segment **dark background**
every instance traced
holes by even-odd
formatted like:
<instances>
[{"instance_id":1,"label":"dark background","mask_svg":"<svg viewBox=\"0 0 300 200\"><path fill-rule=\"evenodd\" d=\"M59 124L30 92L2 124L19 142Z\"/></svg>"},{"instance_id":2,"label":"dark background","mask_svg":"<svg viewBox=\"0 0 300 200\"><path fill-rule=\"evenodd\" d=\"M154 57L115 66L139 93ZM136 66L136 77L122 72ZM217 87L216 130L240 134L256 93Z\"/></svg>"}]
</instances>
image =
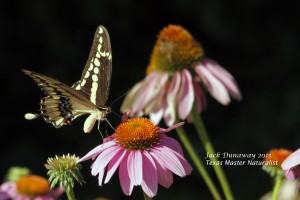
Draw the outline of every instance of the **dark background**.
<instances>
[{"instance_id":1,"label":"dark background","mask_svg":"<svg viewBox=\"0 0 300 200\"><path fill-rule=\"evenodd\" d=\"M1 179L11 165L27 166L35 173L46 176L46 171L43 165L49 157L70 153L82 156L101 142L101 138L95 129L92 134L83 134L82 128L85 117L78 119L72 126L56 129L42 120L26 121L23 113L32 112L38 109L38 103L43 94L32 80L21 73L20 69L24 68L37 71L71 85L78 80L89 53L94 32L99 24L104 25L110 33L113 53L113 71L111 91L108 104L122 95L138 81L144 78L146 67L159 30L169 24L180 24L189 30L203 45L207 56L219 62L234 75L243 94L243 100L224 107L208 96L208 108L202 115L216 150L221 152L240 153L264 153L273 148L283 147L294 150L300 147L300 131L299 46L299 6L296 1L281 1L262 0L240 1L235 0L223 1L219 0L199 1L190 0L180 1L140 1L136 0L122 1L54 1L39 1L13 1L4 3L0 6L1 92L1 130L0 173ZM224 166L236 199L257 199L272 188L272 179L258 166ZM101 189L97 184L97 178L91 176L89 169L92 162L88 161L83 164L83 173L87 183L81 187L77 184L75 188L78 199L92 199L103 195L113 200L122 199L142 199L141 188L135 188L132 197L126 197L122 193L117 175ZM213 199L202 179L195 168L191 176L184 178L176 178L170 189L159 188L156 199ZM192 126L186 125L189 135L202 158L205 154ZM123 98L112 105L113 110L118 113ZM115 127L120 119L113 114L108 117ZM176 131L168 134L177 138ZM211 167L207 166L212 175ZM107 128L108 132L112 133L111 129Z\"/></svg>"}]
</instances>

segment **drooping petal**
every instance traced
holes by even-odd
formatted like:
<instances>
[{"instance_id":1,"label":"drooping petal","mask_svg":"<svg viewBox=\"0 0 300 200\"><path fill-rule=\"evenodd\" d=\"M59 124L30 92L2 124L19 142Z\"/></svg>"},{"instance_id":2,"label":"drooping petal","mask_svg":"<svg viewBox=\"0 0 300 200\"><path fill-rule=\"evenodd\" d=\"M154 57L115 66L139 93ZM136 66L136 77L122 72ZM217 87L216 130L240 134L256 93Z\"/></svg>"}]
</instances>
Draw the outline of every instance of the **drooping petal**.
<instances>
[{"instance_id":1,"label":"drooping petal","mask_svg":"<svg viewBox=\"0 0 300 200\"><path fill-rule=\"evenodd\" d=\"M98 182L99 186L103 186L102 185L103 180L106 167L102 168L100 171L99 169L98 176Z\"/></svg>"},{"instance_id":2,"label":"drooping petal","mask_svg":"<svg viewBox=\"0 0 300 200\"><path fill-rule=\"evenodd\" d=\"M183 155L183 151L179 143L174 139L165 135L166 134L162 134L160 139L160 143L162 146L166 146L182 155Z\"/></svg>"},{"instance_id":3,"label":"drooping petal","mask_svg":"<svg viewBox=\"0 0 300 200\"><path fill-rule=\"evenodd\" d=\"M1 191L0 192L0 200L10 200L11 198L11 197L7 192Z\"/></svg>"},{"instance_id":4,"label":"drooping petal","mask_svg":"<svg viewBox=\"0 0 300 200\"><path fill-rule=\"evenodd\" d=\"M157 81L155 86L151 92L150 91L151 97L150 95L148 103L145 106L144 108L145 114L148 114L155 110L155 107L157 110L158 105L161 105L162 103L162 99L163 95L165 92L165 85L168 79L168 74L163 72Z\"/></svg>"},{"instance_id":5,"label":"drooping petal","mask_svg":"<svg viewBox=\"0 0 300 200\"><path fill-rule=\"evenodd\" d=\"M173 125L166 129L161 128L159 129L159 133L166 133L172 130L177 128L177 127L181 126L186 122L180 122L178 123Z\"/></svg>"},{"instance_id":6,"label":"drooping petal","mask_svg":"<svg viewBox=\"0 0 300 200\"><path fill-rule=\"evenodd\" d=\"M176 117L176 113L175 109L177 105L177 98L179 87L180 89L181 76L179 72L176 72L173 76L173 78L170 85L169 86L167 94L167 102L166 109L164 114L164 118L165 122L168 126L171 126L173 124L174 124Z\"/></svg>"},{"instance_id":7,"label":"drooping petal","mask_svg":"<svg viewBox=\"0 0 300 200\"><path fill-rule=\"evenodd\" d=\"M201 64L200 64L195 67L195 70L198 74L205 85L207 89L214 98L222 104L224 105L228 105L230 102L230 98L227 90L223 84L215 77L210 73L208 69L207 69Z\"/></svg>"},{"instance_id":8,"label":"drooping petal","mask_svg":"<svg viewBox=\"0 0 300 200\"><path fill-rule=\"evenodd\" d=\"M94 176L106 167L106 166L111 160L121 149L119 146L113 146L109 148L108 148L99 155L95 161L92 167L92 171L91 172Z\"/></svg>"},{"instance_id":9,"label":"drooping petal","mask_svg":"<svg viewBox=\"0 0 300 200\"><path fill-rule=\"evenodd\" d=\"M125 112L132 108L133 103L137 95L140 90L143 83L143 81L138 82L135 86L134 84L134 86L129 92L125 98L121 106L121 109L120 109L123 114Z\"/></svg>"},{"instance_id":10,"label":"drooping petal","mask_svg":"<svg viewBox=\"0 0 300 200\"><path fill-rule=\"evenodd\" d=\"M89 152L84 156L77 161L77 163L87 160L91 158L95 158L97 156L101 153L108 148L112 147L112 146L116 145L115 141L112 140L112 141L107 142L100 145L96 147Z\"/></svg>"},{"instance_id":11,"label":"drooping petal","mask_svg":"<svg viewBox=\"0 0 300 200\"><path fill-rule=\"evenodd\" d=\"M150 117L151 121L152 121L156 124L158 124L162 118L163 116L163 109L161 109L156 112L152 112L150 113Z\"/></svg>"},{"instance_id":12,"label":"drooping petal","mask_svg":"<svg viewBox=\"0 0 300 200\"><path fill-rule=\"evenodd\" d=\"M161 75L160 73L152 72L152 73L148 75L144 81L142 86L141 89L136 97L135 101L133 103L132 112L135 113L144 109L144 106L148 103L150 98L151 98L153 89L154 89Z\"/></svg>"},{"instance_id":13,"label":"drooping petal","mask_svg":"<svg viewBox=\"0 0 300 200\"><path fill-rule=\"evenodd\" d=\"M188 162L184 159L182 155L166 146L159 146L159 147L152 149L154 150L158 150L159 153L156 153L164 159L164 162L161 163L162 165L167 164L166 167L174 173L181 177L183 177L191 173L192 169L192 168Z\"/></svg>"},{"instance_id":14,"label":"drooping petal","mask_svg":"<svg viewBox=\"0 0 300 200\"><path fill-rule=\"evenodd\" d=\"M108 166L107 173L106 177L104 182L105 184L109 182L110 179L116 170L117 169L124 158L126 154L126 151L124 150L122 150L118 152L115 157L112 158Z\"/></svg>"},{"instance_id":15,"label":"drooping petal","mask_svg":"<svg viewBox=\"0 0 300 200\"><path fill-rule=\"evenodd\" d=\"M33 198L33 200L55 200L58 199L51 196L47 195L42 195L44 196L38 196ZM26 199L21 199L24 200Z\"/></svg>"},{"instance_id":16,"label":"drooping petal","mask_svg":"<svg viewBox=\"0 0 300 200\"><path fill-rule=\"evenodd\" d=\"M143 190L147 195L148 196L152 198L153 197L157 194L158 183L157 172L156 168L155 163L149 154L145 151L142 155L143 163L143 180L141 184Z\"/></svg>"},{"instance_id":17,"label":"drooping petal","mask_svg":"<svg viewBox=\"0 0 300 200\"><path fill-rule=\"evenodd\" d=\"M128 154L127 153L120 164L119 171L119 177L122 190L125 195L130 196L132 192L133 188L133 184L130 178L129 177L127 165Z\"/></svg>"},{"instance_id":18,"label":"drooping petal","mask_svg":"<svg viewBox=\"0 0 300 200\"><path fill-rule=\"evenodd\" d=\"M195 81L193 81L193 86L195 95L195 99L197 108L197 111L200 113L205 110L206 106L206 99L204 91L200 88L199 84Z\"/></svg>"},{"instance_id":19,"label":"drooping petal","mask_svg":"<svg viewBox=\"0 0 300 200\"><path fill-rule=\"evenodd\" d=\"M164 187L167 188L169 188L173 182L173 176L172 172L163 165L161 165L154 157L153 161L154 160L157 171L158 183Z\"/></svg>"},{"instance_id":20,"label":"drooping petal","mask_svg":"<svg viewBox=\"0 0 300 200\"><path fill-rule=\"evenodd\" d=\"M300 176L300 165L296 166L287 170L284 170L285 177L289 180L295 180L299 178Z\"/></svg>"},{"instance_id":21,"label":"drooping petal","mask_svg":"<svg viewBox=\"0 0 300 200\"><path fill-rule=\"evenodd\" d=\"M284 161L281 166L283 170L287 170L292 168L298 165L300 165L300 149L297 150L287 157Z\"/></svg>"},{"instance_id":22,"label":"drooping petal","mask_svg":"<svg viewBox=\"0 0 300 200\"><path fill-rule=\"evenodd\" d=\"M216 62L210 59L208 59L206 58L201 61L204 66L219 80L221 81L228 90L231 96L236 99L239 100L243 99L242 98L242 96L239 90L236 82L233 76L226 70L222 67Z\"/></svg>"},{"instance_id":23,"label":"drooping petal","mask_svg":"<svg viewBox=\"0 0 300 200\"><path fill-rule=\"evenodd\" d=\"M192 167L191 166L183 156L184 155L177 153L179 152L176 152L171 149L169 149L173 151L171 152L174 153L177 157L179 160L185 171L185 175L183 176L190 175L192 171Z\"/></svg>"},{"instance_id":24,"label":"drooping petal","mask_svg":"<svg viewBox=\"0 0 300 200\"><path fill-rule=\"evenodd\" d=\"M17 187L15 182L11 181L7 182L4 182L4 183L0 185L0 191L7 193L10 197L14 197L17 193Z\"/></svg>"},{"instance_id":25,"label":"drooping petal","mask_svg":"<svg viewBox=\"0 0 300 200\"><path fill-rule=\"evenodd\" d=\"M194 91L193 86L192 77L189 71L185 69L183 70L182 71L182 81L179 95L178 110L178 114L181 119L186 119L186 118L189 114L191 111L194 101Z\"/></svg>"},{"instance_id":26,"label":"drooping petal","mask_svg":"<svg viewBox=\"0 0 300 200\"><path fill-rule=\"evenodd\" d=\"M65 191L65 189L63 188L58 187L53 189L51 189L48 193L47 191L47 195L54 197L55 199L62 195Z\"/></svg>"},{"instance_id":27,"label":"drooping petal","mask_svg":"<svg viewBox=\"0 0 300 200\"><path fill-rule=\"evenodd\" d=\"M182 177L186 175L185 171L178 158L173 154L169 152L165 152L161 151L161 148L154 148L150 151L150 155L156 159L160 164L164 166L171 171L177 175Z\"/></svg>"},{"instance_id":28,"label":"drooping petal","mask_svg":"<svg viewBox=\"0 0 300 200\"><path fill-rule=\"evenodd\" d=\"M140 151L138 150L134 150L129 153L127 164L128 172L128 173L131 180L134 186L141 185L141 184L143 177L143 171L142 173L143 164L142 155Z\"/></svg>"},{"instance_id":29,"label":"drooping petal","mask_svg":"<svg viewBox=\"0 0 300 200\"><path fill-rule=\"evenodd\" d=\"M129 116L131 111L129 110L125 112L122 116L121 121L123 122L127 120L128 120Z\"/></svg>"}]
</instances>

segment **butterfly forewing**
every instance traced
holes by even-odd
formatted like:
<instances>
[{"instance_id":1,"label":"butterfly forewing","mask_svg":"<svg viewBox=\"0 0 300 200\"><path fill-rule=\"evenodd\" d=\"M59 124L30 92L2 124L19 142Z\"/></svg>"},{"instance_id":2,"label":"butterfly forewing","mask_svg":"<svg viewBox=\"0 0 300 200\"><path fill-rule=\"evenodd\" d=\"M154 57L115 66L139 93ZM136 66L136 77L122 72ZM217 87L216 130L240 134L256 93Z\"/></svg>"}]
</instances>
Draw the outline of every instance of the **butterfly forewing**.
<instances>
[{"instance_id":1,"label":"butterfly forewing","mask_svg":"<svg viewBox=\"0 0 300 200\"><path fill-rule=\"evenodd\" d=\"M112 60L111 47L110 40L108 32L105 27L99 26L96 31L94 37L92 47L87 62L83 71L81 79L72 86L75 89L82 92L85 96L89 98L90 101L99 107L104 106L109 94L110 84L112 69Z\"/></svg>"}]
</instances>

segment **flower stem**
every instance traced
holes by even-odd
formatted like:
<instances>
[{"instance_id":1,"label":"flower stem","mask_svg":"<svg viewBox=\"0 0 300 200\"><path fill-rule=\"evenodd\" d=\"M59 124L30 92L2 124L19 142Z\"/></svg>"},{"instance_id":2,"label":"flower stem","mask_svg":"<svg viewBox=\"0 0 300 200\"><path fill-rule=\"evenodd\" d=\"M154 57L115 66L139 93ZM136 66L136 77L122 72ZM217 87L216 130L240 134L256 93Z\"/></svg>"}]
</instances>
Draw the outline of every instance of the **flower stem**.
<instances>
[{"instance_id":1,"label":"flower stem","mask_svg":"<svg viewBox=\"0 0 300 200\"><path fill-rule=\"evenodd\" d=\"M144 195L144 200L152 200L152 198L151 198L144 192L143 191Z\"/></svg>"},{"instance_id":2,"label":"flower stem","mask_svg":"<svg viewBox=\"0 0 300 200\"><path fill-rule=\"evenodd\" d=\"M282 173L277 173L275 181L275 183L272 194L272 200L278 200L278 197L279 193L282 183L283 177Z\"/></svg>"},{"instance_id":3,"label":"flower stem","mask_svg":"<svg viewBox=\"0 0 300 200\"><path fill-rule=\"evenodd\" d=\"M215 154L215 150L214 149L207 133L205 127L201 118L200 115L199 115L196 107L195 104L194 104L191 112L194 124L195 127L197 131L201 141L202 142L207 153L211 154ZM221 166L216 164L212 165L215 172L220 183L225 196L227 200L233 200L234 198L228 182L224 172ZM217 163L218 159L216 157L212 156L211 158L210 156L210 160L216 163Z\"/></svg>"},{"instance_id":4,"label":"flower stem","mask_svg":"<svg viewBox=\"0 0 300 200\"><path fill-rule=\"evenodd\" d=\"M220 200L222 199L217 189L207 172L204 166L199 158L196 153L194 149L191 144L191 143L182 127L177 127L176 130L181 141L188 152L197 168L204 180L213 196L215 200Z\"/></svg>"},{"instance_id":5,"label":"flower stem","mask_svg":"<svg viewBox=\"0 0 300 200\"><path fill-rule=\"evenodd\" d=\"M66 190L66 195L67 193L68 200L76 200L73 188L69 188L71 189Z\"/></svg>"}]
</instances>

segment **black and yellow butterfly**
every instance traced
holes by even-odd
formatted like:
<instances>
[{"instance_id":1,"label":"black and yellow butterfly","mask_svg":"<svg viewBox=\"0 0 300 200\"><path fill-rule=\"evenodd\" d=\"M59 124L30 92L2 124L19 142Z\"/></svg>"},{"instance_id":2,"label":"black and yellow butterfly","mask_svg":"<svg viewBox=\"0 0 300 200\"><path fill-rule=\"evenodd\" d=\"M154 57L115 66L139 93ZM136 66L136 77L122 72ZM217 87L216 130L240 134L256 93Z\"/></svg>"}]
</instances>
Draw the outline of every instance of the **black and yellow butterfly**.
<instances>
[{"instance_id":1,"label":"black and yellow butterfly","mask_svg":"<svg viewBox=\"0 0 300 200\"><path fill-rule=\"evenodd\" d=\"M39 117L43 117L47 123L52 123L55 128L59 128L64 125L71 124L73 120L82 115L89 114L89 115L84 124L84 132L89 133L92 129L96 121L106 120L106 115L111 112L110 108L104 106L109 93L112 69L112 59L110 39L108 32L105 27L99 26L96 31L91 50L80 80L75 83L72 87L66 85L59 81L38 73L27 70L21 70L27 75L31 77L38 85L47 96L42 98L40 102L40 114L35 114L29 113L25 114L25 118L29 120L35 119Z\"/></svg>"}]
</instances>

